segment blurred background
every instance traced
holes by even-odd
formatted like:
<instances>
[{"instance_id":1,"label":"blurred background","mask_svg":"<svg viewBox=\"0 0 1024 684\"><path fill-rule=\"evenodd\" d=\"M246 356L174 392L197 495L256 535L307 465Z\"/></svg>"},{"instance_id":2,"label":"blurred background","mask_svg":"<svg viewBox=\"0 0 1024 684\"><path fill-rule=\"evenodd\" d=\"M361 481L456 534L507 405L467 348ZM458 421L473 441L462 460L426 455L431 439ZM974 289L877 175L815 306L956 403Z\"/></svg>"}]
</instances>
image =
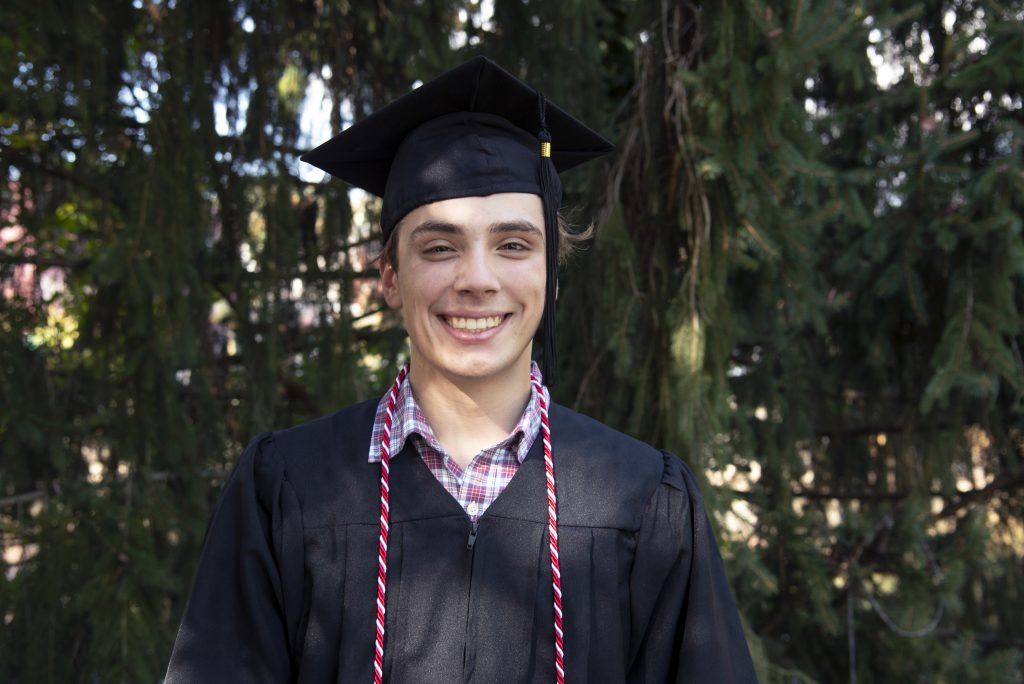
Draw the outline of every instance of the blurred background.
<instances>
[{"instance_id":1,"label":"blurred background","mask_svg":"<svg viewBox=\"0 0 1024 684\"><path fill-rule=\"evenodd\" d=\"M241 449L258 431L283 428L383 392L406 354L400 320L383 306L376 286L377 201L298 162L298 155L410 88L475 54L487 54L616 142L612 157L563 177L576 225L596 224L596 237L562 275L559 320L563 380L556 399L683 457L702 477L735 593L763 682L1020 682L1024 644L1024 373L1021 284L1024 277L1024 3L1019 0L750 0L699 5L685 0L133 0L7 0L0 11L0 522L4 542L0 591L0 680L7 682L158 682L162 677L215 496Z\"/></svg>"}]
</instances>

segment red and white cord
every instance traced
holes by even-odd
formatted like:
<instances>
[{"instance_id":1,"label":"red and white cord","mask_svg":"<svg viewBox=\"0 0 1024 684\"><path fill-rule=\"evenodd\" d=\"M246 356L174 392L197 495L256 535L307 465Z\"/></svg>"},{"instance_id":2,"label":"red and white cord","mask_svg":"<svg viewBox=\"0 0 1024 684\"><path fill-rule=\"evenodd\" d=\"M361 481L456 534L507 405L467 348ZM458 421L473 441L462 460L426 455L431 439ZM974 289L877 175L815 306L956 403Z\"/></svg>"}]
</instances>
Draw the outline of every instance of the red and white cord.
<instances>
[{"instance_id":1,"label":"red and white cord","mask_svg":"<svg viewBox=\"0 0 1024 684\"><path fill-rule=\"evenodd\" d=\"M399 391L408 373L408 363L400 371L389 393L381 445L381 502L378 571L376 634L374 658L374 684L383 684L384 628L385 624L387 559L389 524L389 466L391 433L394 409ZM540 377L531 373L531 383L539 398L541 413L541 435L543 444L547 494L549 543L554 603L555 664L556 684L565 683L562 598L557 529L557 502L547 403Z\"/></svg>"},{"instance_id":2,"label":"red and white cord","mask_svg":"<svg viewBox=\"0 0 1024 684\"><path fill-rule=\"evenodd\" d=\"M531 372L531 382L538 395L541 409L541 434L543 442L547 491L549 544L554 604L555 670L557 684L564 684L565 679L564 668L564 651L562 597L560 569L558 546L557 502L547 402L545 398L544 390L539 378Z\"/></svg>"},{"instance_id":3,"label":"red and white cord","mask_svg":"<svg viewBox=\"0 0 1024 684\"><path fill-rule=\"evenodd\" d=\"M399 392L408 372L408 363L400 371L389 393L381 446L380 524L378 566L376 626L376 633L374 657L374 684L383 684L383 665L385 628L387 557L389 529L389 497L390 451L391 431L395 406Z\"/></svg>"}]
</instances>

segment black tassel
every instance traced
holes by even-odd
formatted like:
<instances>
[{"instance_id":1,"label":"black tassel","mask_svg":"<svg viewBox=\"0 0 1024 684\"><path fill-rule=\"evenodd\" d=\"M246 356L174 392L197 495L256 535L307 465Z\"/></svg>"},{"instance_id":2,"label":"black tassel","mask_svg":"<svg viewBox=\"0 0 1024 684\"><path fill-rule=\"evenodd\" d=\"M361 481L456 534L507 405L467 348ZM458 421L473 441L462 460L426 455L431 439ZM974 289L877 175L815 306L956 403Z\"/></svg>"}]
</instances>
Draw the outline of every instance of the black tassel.
<instances>
[{"instance_id":1,"label":"black tassel","mask_svg":"<svg viewBox=\"0 0 1024 684\"><path fill-rule=\"evenodd\" d=\"M547 275L544 311L542 321L543 343L543 371L545 384L549 387L556 387L559 381L555 324L555 306L557 289L559 237L558 222L558 211L560 207L562 190L559 178L550 155L552 139L546 125L546 99L542 93L538 93L539 117L539 127L538 138L541 148L540 153L539 180L545 220Z\"/></svg>"}]
</instances>

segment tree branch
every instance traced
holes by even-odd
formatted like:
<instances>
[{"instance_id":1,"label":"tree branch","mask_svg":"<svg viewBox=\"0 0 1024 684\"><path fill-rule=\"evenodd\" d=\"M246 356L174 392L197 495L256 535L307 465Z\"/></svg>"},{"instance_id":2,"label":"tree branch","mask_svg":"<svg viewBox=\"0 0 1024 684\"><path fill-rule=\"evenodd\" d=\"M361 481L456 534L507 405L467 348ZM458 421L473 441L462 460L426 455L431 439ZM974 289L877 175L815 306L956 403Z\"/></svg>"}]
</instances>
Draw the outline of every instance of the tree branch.
<instances>
[{"instance_id":1,"label":"tree branch","mask_svg":"<svg viewBox=\"0 0 1024 684\"><path fill-rule=\"evenodd\" d=\"M1001 493L1020 489L1024 484L1024 467L1016 472L1003 472L989 484L979 489L973 489L966 492L959 493L953 500L948 502L936 517L944 518L956 515L965 508L985 503Z\"/></svg>"},{"instance_id":2,"label":"tree branch","mask_svg":"<svg viewBox=\"0 0 1024 684\"><path fill-rule=\"evenodd\" d=\"M33 265L41 268L58 267L69 269L76 269L86 267L91 263L91 259L75 259L59 256L20 255L0 252L0 264L29 265Z\"/></svg>"}]
</instances>

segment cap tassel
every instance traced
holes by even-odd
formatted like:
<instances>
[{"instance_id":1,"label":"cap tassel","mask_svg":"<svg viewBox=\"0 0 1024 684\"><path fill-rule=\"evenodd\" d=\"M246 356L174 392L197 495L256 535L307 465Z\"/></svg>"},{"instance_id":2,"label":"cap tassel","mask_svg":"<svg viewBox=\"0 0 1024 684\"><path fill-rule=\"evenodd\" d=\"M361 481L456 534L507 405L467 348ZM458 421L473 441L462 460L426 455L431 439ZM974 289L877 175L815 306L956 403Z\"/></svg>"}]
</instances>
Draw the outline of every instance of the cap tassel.
<instances>
[{"instance_id":1,"label":"cap tassel","mask_svg":"<svg viewBox=\"0 0 1024 684\"><path fill-rule=\"evenodd\" d=\"M539 119L539 128L538 137L540 144L539 182L544 213L546 241L546 264L547 276L544 313L542 321L543 343L543 373L549 387L557 386L559 381L555 324L555 305L557 290L559 237L558 222L558 211L560 207L562 190L559 178L551 157L551 136L546 124L546 98L542 93L538 93Z\"/></svg>"}]
</instances>

